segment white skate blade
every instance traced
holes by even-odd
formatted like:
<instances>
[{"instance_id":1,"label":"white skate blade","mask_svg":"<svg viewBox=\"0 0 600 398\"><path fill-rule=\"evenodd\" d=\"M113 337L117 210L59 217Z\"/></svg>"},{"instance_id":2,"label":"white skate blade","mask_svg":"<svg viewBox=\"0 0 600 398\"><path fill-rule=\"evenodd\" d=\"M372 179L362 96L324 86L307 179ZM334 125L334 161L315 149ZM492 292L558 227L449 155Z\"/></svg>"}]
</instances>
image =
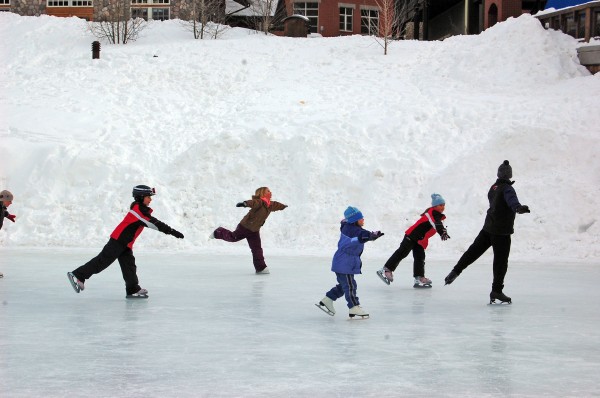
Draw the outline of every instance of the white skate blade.
<instances>
[{"instance_id":1,"label":"white skate blade","mask_svg":"<svg viewBox=\"0 0 600 398\"><path fill-rule=\"evenodd\" d=\"M76 293L80 293L81 290L79 286L75 281L74 279L75 277L71 272L67 272L68 279L71 285L75 291Z\"/></svg>"},{"instance_id":2,"label":"white skate blade","mask_svg":"<svg viewBox=\"0 0 600 398\"><path fill-rule=\"evenodd\" d=\"M414 284L413 287L418 289L431 288L432 288L432 285L430 284Z\"/></svg>"},{"instance_id":3,"label":"white skate blade","mask_svg":"<svg viewBox=\"0 0 600 398\"><path fill-rule=\"evenodd\" d=\"M326 309L328 308L323 305L322 307L320 304L316 303L315 306L320 309L324 312L331 316L333 316L336 314Z\"/></svg>"},{"instance_id":4,"label":"white skate blade","mask_svg":"<svg viewBox=\"0 0 600 398\"><path fill-rule=\"evenodd\" d=\"M390 280L387 278L385 276L381 271L382 270L377 270L376 272L378 276L379 276L382 281L388 285L390 285Z\"/></svg>"},{"instance_id":5,"label":"white skate blade","mask_svg":"<svg viewBox=\"0 0 600 398\"><path fill-rule=\"evenodd\" d=\"M496 306L507 305L511 305L512 303L512 301L498 301L498 302L494 299L495 300L491 300L488 304L490 306Z\"/></svg>"},{"instance_id":6,"label":"white skate blade","mask_svg":"<svg viewBox=\"0 0 600 398\"><path fill-rule=\"evenodd\" d=\"M148 295L126 295L126 299L148 299Z\"/></svg>"},{"instance_id":7,"label":"white skate blade","mask_svg":"<svg viewBox=\"0 0 600 398\"><path fill-rule=\"evenodd\" d=\"M349 315L349 319L351 320L368 319L369 319L369 314L364 315L350 314Z\"/></svg>"}]
</instances>

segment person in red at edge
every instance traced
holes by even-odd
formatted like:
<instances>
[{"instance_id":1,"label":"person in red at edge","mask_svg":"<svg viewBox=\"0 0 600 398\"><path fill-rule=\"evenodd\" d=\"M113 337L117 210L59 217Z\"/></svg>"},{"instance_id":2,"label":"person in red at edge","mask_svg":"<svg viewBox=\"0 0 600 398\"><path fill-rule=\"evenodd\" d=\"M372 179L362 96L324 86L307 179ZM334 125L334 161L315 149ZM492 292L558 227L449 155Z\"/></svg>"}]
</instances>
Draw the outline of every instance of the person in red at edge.
<instances>
[{"instance_id":1,"label":"person in red at edge","mask_svg":"<svg viewBox=\"0 0 600 398\"><path fill-rule=\"evenodd\" d=\"M431 195L432 201L431 205L421 216L415 224L405 231L405 235L399 247L387 261L382 269L376 272L384 282L388 284L393 281L393 274L402 259L404 259L412 250L414 259L413 268L414 283L412 287L419 288L430 288L432 284L431 280L425 277L425 250L428 245L428 239L437 232L443 241L445 241L450 238L442 222L446 217L443 213L445 206L445 201L441 195L435 193Z\"/></svg>"},{"instance_id":2,"label":"person in red at edge","mask_svg":"<svg viewBox=\"0 0 600 398\"><path fill-rule=\"evenodd\" d=\"M16 219L16 216L9 213L7 208L11 205L14 198L12 193L8 190L4 190L0 192L0 229L2 229L4 218L10 219L9 220L14 223ZM0 279L4 276L0 271Z\"/></svg>"},{"instance_id":3,"label":"person in red at edge","mask_svg":"<svg viewBox=\"0 0 600 398\"><path fill-rule=\"evenodd\" d=\"M247 207L252 208L240 222L237 227L233 232L222 227L218 228L208 237L212 239L221 239L230 242L235 242L246 239L251 250L256 274L270 274L269 270L264 259L260 235L260 229L272 211L279 211L284 209L289 206L271 200L272 194L268 187L261 187L256 190L252 199L237 203L235 207Z\"/></svg>"},{"instance_id":4,"label":"person in red at edge","mask_svg":"<svg viewBox=\"0 0 600 398\"><path fill-rule=\"evenodd\" d=\"M145 185L138 185L133 188L134 201L130 206L130 210L123 220L112 233L108 242L97 256L75 270L67 273L70 282L77 294L84 289L84 282L93 275L101 272L116 260L119 262L126 287L126 298L148 298L148 291L139 286L134 255L132 249L136 239L142 231L145 226L173 236L180 239L184 238L183 234L150 215L153 211L149 206L155 193L155 189Z\"/></svg>"}]
</instances>

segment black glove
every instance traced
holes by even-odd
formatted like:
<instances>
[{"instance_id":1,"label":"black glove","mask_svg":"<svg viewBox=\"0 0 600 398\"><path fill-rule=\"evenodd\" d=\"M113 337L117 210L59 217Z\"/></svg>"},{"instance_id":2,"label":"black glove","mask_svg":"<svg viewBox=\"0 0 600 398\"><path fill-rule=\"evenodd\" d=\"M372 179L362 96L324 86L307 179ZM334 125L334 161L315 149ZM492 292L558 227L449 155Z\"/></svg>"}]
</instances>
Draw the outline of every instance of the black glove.
<instances>
[{"instance_id":1,"label":"black glove","mask_svg":"<svg viewBox=\"0 0 600 398\"><path fill-rule=\"evenodd\" d=\"M374 231L370 233L369 240L374 241L380 237L384 235L384 233L380 231Z\"/></svg>"},{"instance_id":2,"label":"black glove","mask_svg":"<svg viewBox=\"0 0 600 398\"><path fill-rule=\"evenodd\" d=\"M170 234L179 239L183 239L184 237L184 235L180 232L174 229L172 229L170 233Z\"/></svg>"},{"instance_id":3,"label":"black glove","mask_svg":"<svg viewBox=\"0 0 600 398\"><path fill-rule=\"evenodd\" d=\"M516 212L519 214L530 213L529 207L526 205L521 205L516 208Z\"/></svg>"},{"instance_id":4,"label":"black glove","mask_svg":"<svg viewBox=\"0 0 600 398\"><path fill-rule=\"evenodd\" d=\"M444 241L448 240L449 238L450 240L450 236L448 234L446 229L444 229L443 233L441 235L441 239Z\"/></svg>"},{"instance_id":5,"label":"black glove","mask_svg":"<svg viewBox=\"0 0 600 398\"><path fill-rule=\"evenodd\" d=\"M247 207L245 202L240 202L236 204L236 207Z\"/></svg>"}]
</instances>

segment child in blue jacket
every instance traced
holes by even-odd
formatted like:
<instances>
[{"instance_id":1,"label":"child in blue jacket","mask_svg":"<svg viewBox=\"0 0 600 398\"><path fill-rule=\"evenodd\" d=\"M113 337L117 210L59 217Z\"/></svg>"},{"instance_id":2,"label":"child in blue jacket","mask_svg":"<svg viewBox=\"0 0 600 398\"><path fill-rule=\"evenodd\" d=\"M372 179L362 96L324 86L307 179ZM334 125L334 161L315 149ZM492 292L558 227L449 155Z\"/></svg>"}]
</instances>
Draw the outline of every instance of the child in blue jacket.
<instances>
[{"instance_id":1,"label":"child in blue jacket","mask_svg":"<svg viewBox=\"0 0 600 398\"><path fill-rule=\"evenodd\" d=\"M329 291L326 295L316 306L325 312L332 316L336 313L332 302L345 295L349 311L349 317L359 316L364 318L369 316L368 312L364 311L360 306L359 299L356 294L357 286L354 276L356 274L361 274L362 261L360 257L364 249L364 243L368 241L373 241L384 235L381 231L370 232L362 228L364 224L364 219L360 210L355 207L348 207L344 213L345 219L341 221L341 225L340 229L341 233L338 244L338 248L333 258L331 270L336 274L338 284Z\"/></svg>"}]
</instances>

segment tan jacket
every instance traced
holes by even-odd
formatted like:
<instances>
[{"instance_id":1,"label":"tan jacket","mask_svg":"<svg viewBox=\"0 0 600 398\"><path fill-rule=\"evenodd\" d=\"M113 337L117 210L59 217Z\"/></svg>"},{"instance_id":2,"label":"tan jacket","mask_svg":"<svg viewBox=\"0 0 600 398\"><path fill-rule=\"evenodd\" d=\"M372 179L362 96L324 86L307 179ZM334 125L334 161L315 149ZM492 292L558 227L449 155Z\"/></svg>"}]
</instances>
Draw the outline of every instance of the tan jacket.
<instances>
[{"instance_id":1,"label":"tan jacket","mask_svg":"<svg viewBox=\"0 0 600 398\"><path fill-rule=\"evenodd\" d=\"M267 207L266 203L256 195L254 195L251 200L244 201L247 207L252 208L240 222L241 225L251 231L255 232L259 231L272 211L279 211L284 209L288 206L272 200L269 207Z\"/></svg>"}]
</instances>

